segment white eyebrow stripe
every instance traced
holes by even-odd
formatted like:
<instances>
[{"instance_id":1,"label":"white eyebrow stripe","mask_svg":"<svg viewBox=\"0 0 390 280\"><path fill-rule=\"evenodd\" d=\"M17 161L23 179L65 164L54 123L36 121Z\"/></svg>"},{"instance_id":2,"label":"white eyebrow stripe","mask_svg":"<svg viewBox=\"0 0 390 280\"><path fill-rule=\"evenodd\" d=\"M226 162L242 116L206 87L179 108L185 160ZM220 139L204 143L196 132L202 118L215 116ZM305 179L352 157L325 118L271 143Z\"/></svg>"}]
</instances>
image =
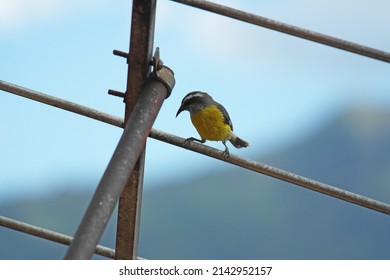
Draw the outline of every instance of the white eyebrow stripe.
<instances>
[{"instance_id":1,"label":"white eyebrow stripe","mask_svg":"<svg viewBox=\"0 0 390 280\"><path fill-rule=\"evenodd\" d=\"M192 94L190 95L185 98L184 97L183 103L193 98L198 97L204 97L204 93L198 92L194 94Z\"/></svg>"}]
</instances>

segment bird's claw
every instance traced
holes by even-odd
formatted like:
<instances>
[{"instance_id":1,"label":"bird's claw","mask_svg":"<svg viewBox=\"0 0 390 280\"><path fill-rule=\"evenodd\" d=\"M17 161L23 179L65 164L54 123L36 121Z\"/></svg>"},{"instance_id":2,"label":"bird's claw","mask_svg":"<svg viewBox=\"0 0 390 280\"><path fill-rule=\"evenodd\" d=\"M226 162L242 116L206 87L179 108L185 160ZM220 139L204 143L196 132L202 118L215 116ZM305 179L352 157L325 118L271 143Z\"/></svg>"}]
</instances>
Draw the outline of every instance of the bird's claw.
<instances>
[{"instance_id":1,"label":"bird's claw","mask_svg":"<svg viewBox=\"0 0 390 280\"><path fill-rule=\"evenodd\" d=\"M222 157L225 159L229 157L230 155L229 150L227 147L222 153Z\"/></svg>"},{"instance_id":2,"label":"bird's claw","mask_svg":"<svg viewBox=\"0 0 390 280\"><path fill-rule=\"evenodd\" d=\"M193 143L193 138L191 137L186 139L185 138L184 145L187 149L188 147L189 149L189 147L191 143L192 141Z\"/></svg>"}]
</instances>

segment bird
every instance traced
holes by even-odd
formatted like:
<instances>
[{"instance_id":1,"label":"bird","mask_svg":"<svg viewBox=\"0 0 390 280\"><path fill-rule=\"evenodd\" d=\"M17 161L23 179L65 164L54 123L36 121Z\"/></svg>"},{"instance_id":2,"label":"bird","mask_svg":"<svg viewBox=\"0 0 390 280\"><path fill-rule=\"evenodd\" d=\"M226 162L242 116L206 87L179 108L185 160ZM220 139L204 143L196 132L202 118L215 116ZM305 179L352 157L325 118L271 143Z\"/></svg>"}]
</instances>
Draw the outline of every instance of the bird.
<instances>
[{"instance_id":1,"label":"bird","mask_svg":"<svg viewBox=\"0 0 390 280\"><path fill-rule=\"evenodd\" d=\"M250 146L248 142L238 137L233 131L233 125L226 109L222 105L215 101L213 99L209 94L199 91L194 91L187 94L182 100L181 105L176 114L176 118L182 111L189 111L192 123L202 139L199 139L192 137L186 139L186 141L196 141L204 144L206 140L215 141L221 141L225 147L224 154L229 155L229 150L226 144L226 141L230 141L235 148L241 148Z\"/></svg>"}]
</instances>

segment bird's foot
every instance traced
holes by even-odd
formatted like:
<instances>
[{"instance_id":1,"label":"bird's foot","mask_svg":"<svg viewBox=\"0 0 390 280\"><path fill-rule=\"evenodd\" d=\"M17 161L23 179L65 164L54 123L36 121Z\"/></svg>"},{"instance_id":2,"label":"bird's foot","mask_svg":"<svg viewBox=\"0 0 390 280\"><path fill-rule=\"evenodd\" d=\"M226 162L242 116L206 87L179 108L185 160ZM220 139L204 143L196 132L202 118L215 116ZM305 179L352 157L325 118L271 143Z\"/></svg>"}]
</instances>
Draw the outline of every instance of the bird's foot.
<instances>
[{"instance_id":1,"label":"bird's foot","mask_svg":"<svg viewBox=\"0 0 390 280\"><path fill-rule=\"evenodd\" d=\"M188 148L190 145L192 141L193 143L193 137L191 137L186 139L185 138L184 144L185 148Z\"/></svg>"},{"instance_id":2,"label":"bird's foot","mask_svg":"<svg viewBox=\"0 0 390 280\"><path fill-rule=\"evenodd\" d=\"M187 149L190 145L192 141L193 142L195 141L201 143L205 143L205 140L202 140L192 137L188 138L184 141L184 145Z\"/></svg>"},{"instance_id":3,"label":"bird's foot","mask_svg":"<svg viewBox=\"0 0 390 280\"><path fill-rule=\"evenodd\" d=\"M230 155L229 150L226 146L226 148L222 153L222 157L225 159L229 157Z\"/></svg>"}]
</instances>

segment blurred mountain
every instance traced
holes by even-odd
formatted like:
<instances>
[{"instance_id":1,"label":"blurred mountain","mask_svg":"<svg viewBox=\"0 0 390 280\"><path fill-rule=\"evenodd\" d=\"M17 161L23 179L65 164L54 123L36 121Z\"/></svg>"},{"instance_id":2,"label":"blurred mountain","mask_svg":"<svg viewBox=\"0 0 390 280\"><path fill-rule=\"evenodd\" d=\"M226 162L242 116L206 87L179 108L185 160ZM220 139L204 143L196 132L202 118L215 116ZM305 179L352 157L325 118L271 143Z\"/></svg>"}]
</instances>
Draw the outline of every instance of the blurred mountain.
<instances>
[{"instance_id":1,"label":"blurred mountain","mask_svg":"<svg viewBox=\"0 0 390 280\"><path fill-rule=\"evenodd\" d=\"M152 259L390 259L390 245L388 241L390 221L386 215L255 173L228 164L223 171L210 170L202 176L189 181L173 181L167 185L144 192L143 197L139 256ZM390 112L376 108L357 108L341 114L314 133L304 141L256 160L283 169L385 202L390 203L390 150L389 146L390 132ZM16 201L0 207L0 214L70 235L74 233L93 194L78 193L60 195L37 200ZM64 256L66 247L0 227L0 259L59 259ZM113 216L100 244L111 247L115 244L115 218Z\"/></svg>"}]
</instances>

